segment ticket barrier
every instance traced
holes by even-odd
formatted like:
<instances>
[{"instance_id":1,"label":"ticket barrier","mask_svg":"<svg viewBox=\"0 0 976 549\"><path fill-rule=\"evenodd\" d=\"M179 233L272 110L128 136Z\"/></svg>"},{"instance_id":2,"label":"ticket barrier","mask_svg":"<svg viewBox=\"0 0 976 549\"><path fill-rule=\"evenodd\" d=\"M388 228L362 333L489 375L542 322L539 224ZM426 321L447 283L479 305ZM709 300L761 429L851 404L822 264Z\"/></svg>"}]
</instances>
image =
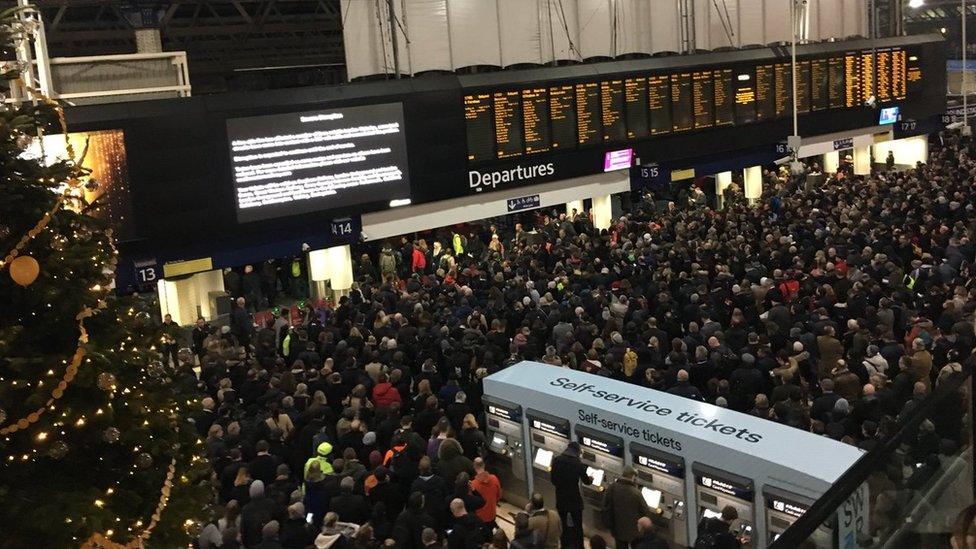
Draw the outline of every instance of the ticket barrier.
<instances>
[{"instance_id":1,"label":"ticket barrier","mask_svg":"<svg viewBox=\"0 0 976 549\"><path fill-rule=\"evenodd\" d=\"M556 456L564 452L570 440L570 425L567 419L529 409L526 414L528 419L532 468L532 490L542 495L546 506L555 508L555 491L551 481L550 473L553 460Z\"/></svg>"},{"instance_id":2,"label":"ticket barrier","mask_svg":"<svg viewBox=\"0 0 976 549\"><path fill-rule=\"evenodd\" d=\"M489 470L499 477L505 501L522 508L528 500L527 495L528 487L525 461L523 455L522 409L519 405L491 397L485 397L486 423L488 454L486 459Z\"/></svg>"},{"instance_id":3,"label":"ticket barrier","mask_svg":"<svg viewBox=\"0 0 976 549\"><path fill-rule=\"evenodd\" d=\"M738 519L730 525L730 531L737 536L746 535L750 541L741 545L745 548L752 548L756 546L754 485L751 479L698 463L694 463L692 467L696 482L695 491L697 515L695 520L700 521L706 517L719 518L724 507L731 506L735 508L738 514Z\"/></svg>"},{"instance_id":4,"label":"ticket barrier","mask_svg":"<svg viewBox=\"0 0 976 549\"><path fill-rule=\"evenodd\" d=\"M637 482L648 505L656 514L652 516L659 529L659 533L667 540L672 547L688 547L688 530L685 500L685 459L631 441L630 450L632 464L637 472Z\"/></svg>"},{"instance_id":5,"label":"ticket barrier","mask_svg":"<svg viewBox=\"0 0 976 549\"><path fill-rule=\"evenodd\" d=\"M762 491L765 502L765 511L767 527L767 543L772 543L791 525L806 512L807 512L814 502L812 499L800 496L772 486L764 486ZM817 548L832 549L834 536L832 529L825 525L821 525L809 538Z\"/></svg>"},{"instance_id":6,"label":"ticket barrier","mask_svg":"<svg viewBox=\"0 0 976 549\"><path fill-rule=\"evenodd\" d=\"M624 448L622 439L609 434L591 429L577 424L575 430L576 439L581 447L581 460L587 467L587 473L591 479L591 484L582 486L582 494L584 502L583 527L587 535L600 534L607 539L612 539L608 526L603 524L602 515L604 503L605 490L619 478L623 471L623 458Z\"/></svg>"}]
</instances>

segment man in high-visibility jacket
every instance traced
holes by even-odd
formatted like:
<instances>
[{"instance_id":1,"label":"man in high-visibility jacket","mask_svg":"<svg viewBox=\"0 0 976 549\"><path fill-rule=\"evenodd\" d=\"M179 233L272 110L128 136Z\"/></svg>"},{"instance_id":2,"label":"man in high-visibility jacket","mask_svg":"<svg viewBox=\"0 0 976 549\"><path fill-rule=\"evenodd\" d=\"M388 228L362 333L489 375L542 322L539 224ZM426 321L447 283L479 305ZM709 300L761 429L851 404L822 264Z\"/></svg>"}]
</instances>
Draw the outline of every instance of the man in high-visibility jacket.
<instances>
[{"instance_id":1,"label":"man in high-visibility jacket","mask_svg":"<svg viewBox=\"0 0 976 549\"><path fill-rule=\"evenodd\" d=\"M333 473L333 469L327 458L331 454L333 447L329 442L321 442L317 448L316 455L308 459L304 465L303 478L307 475L312 463L318 461L319 462L320 468L323 473L328 475Z\"/></svg>"}]
</instances>

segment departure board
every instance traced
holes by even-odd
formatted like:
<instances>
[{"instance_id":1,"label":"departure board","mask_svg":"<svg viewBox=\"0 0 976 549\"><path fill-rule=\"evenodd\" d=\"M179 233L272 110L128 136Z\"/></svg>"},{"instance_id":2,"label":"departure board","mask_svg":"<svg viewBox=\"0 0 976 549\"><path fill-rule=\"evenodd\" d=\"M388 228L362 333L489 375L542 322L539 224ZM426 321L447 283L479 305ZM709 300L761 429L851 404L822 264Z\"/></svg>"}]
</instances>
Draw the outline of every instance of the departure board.
<instances>
[{"instance_id":1,"label":"departure board","mask_svg":"<svg viewBox=\"0 0 976 549\"><path fill-rule=\"evenodd\" d=\"M804 114L809 112L811 103L810 98L811 93L810 88L810 75L811 65L810 61L799 61L796 66L797 75L796 94L796 104L798 113Z\"/></svg>"},{"instance_id":2,"label":"departure board","mask_svg":"<svg viewBox=\"0 0 976 549\"><path fill-rule=\"evenodd\" d=\"M692 90L694 121L694 125L696 129L707 128L714 125L714 89L711 71L700 71L692 73L692 79L693 83Z\"/></svg>"},{"instance_id":3,"label":"departure board","mask_svg":"<svg viewBox=\"0 0 976 549\"><path fill-rule=\"evenodd\" d=\"M904 50L901 49L892 51L892 96L898 100L904 100L907 96L907 89L906 85L907 77L907 54Z\"/></svg>"},{"instance_id":4,"label":"departure board","mask_svg":"<svg viewBox=\"0 0 976 549\"><path fill-rule=\"evenodd\" d=\"M624 116L624 89L622 80L601 81L600 91L602 110L603 139L608 142L624 141L627 136L626 122Z\"/></svg>"},{"instance_id":5,"label":"departure board","mask_svg":"<svg viewBox=\"0 0 976 549\"><path fill-rule=\"evenodd\" d=\"M834 109L845 107L847 100L847 88L845 84L846 64L845 58L839 57L833 57L828 60L829 101L829 108Z\"/></svg>"},{"instance_id":6,"label":"departure board","mask_svg":"<svg viewBox=\"0 0 976 549\"><path fill-rule=\"evenodd\" d=\"M524 140L521 97L519 91L508 91L506 92L497 92L493 94L494 117L496 138L495 143L497 158L507 158L522 155L524 147Z\"/></svg>"},{"instance_id":7,"label":"departure board","mask_svg":"<svg viewBox=\"0 0 976 549\"><path fill-rule=\"evenodd\" d=\"M562 149L575 147L578 139L577 128L577 111L575 103L575 91L572 85L549 87L549 96L550 106L549 110L551 123L551 149Z\"/></svg>"},{"instance_id":8,"label":"departure board","mask_svg":"<svg viewBox=\"0 0 976 549\"><path fill-rule=\"evenodd\" d=\"M855 107L861 105L863 100L861 96L862 82L861 59L859 55L855 53L845 55L844 60L845 101L845 107Z\"/></svg>"},{"instance_id":9,"label":"departure board","mask_svg":"<svg viewBox=\"0 0 976 549\"><path fill-rule=\"evenodd\" d=\"M624 81L624 94L627 134L628 139L642 138L649 134L648 127L647 78L629 78Z\"/></svg>"},{"instance_id":10,"label":"departure board","mask_svg":"<svg viewBox=\"0 0 976 549\"><path fill-rule=\"evenodd\" d=\"M775 115L775 100L774 91L775 81L773 65L761 65L756 68L756 120L761 121L772 119Z\"/></svg>"},{"instance_id":11,"label":"departure board","mask_svg":"<svg viewBox=\"0 0 976 549\"><path fill-rule=\"evenodd\" d=\"M734 83L735 95L734 111L735 115L735 124L747 124L756 121L756 94L755 77L752 70L737 71Z\"/></svg>"},{"instance_id":12,"label":"departure board","mask_svg":"<svg viewBox=\"0 0 976 549\"><path fill-rule=\"evenodd\" d=\"M575 89L576 95L577 119L577 140L580 145L589 145L602 143L602 119L600 95L600 88L597 82L582 84L577 84Z\"/></svg>"},{"instance_id":13,"label":"departure board","mask_svg":"<svg viewBox=\"0 0 976 549\"><path fill-rule=\"evenodd\" d=\"M923 86L923 74L921 66L921 61L917 55L909 53L907 61L906 78L906 89L908 96L920 92Z\"/></svg>"},{"instance_id":14,"label":"departure board","mask_svg":"<svg viewBox=\"0 0 976 549\"><path fill-rule=\"evenodd\" d=\"M876 68L875 72L877 100L882 103L891 101L893 97L892 92L892 53L890 49L879 49L875 56L875 62Z\"/></svg>"},{"instance_id":15,"label":"departure board","mask_svg":"<svg viewBox=\"0 0 976 549\"><path fill-rule=\"evenodd\" d=\"M861 58L860 62L861 68L861 101L866 103L874 94L875 84L874 61L874 57L871 52L861 53Z\"/></svg>"},{"instance_id":16,"label":"departure board","mask_svg":"<svg viewBox=\"0 0 976 549\"><path fill-rule=\"evenodd\" d=\"M828 60L824 59L815 59L810 62L810 75L811 87L810 106L812 111L827 110L830 106L829 100L830 96L830 91L828 71Z\"/></svg>"},{"instance_id":17,"label":"departure board","mask_svg":"<svg viewBox=\"0 0 976 549\"><path fill-rule=\"evenodd\" d=\"M468 160L474 162L488 160L495 158L495 149L494 124L492 104L492 99L490 93L464 95L464 108L468 149Z\"/></svg>"},{"instance_id":18,"label":"departure board","mask_svg":"<svg viewBox=\"0 0 976 549\"><path fill-rule=\"evenodd\" d=\"M648 77L648 100L650 127L650 131L651 135L656 135L668 133L672 130L671 101L671 89L669 76L665 75L663 76L652 76Z\"/></svg>"},{"instance_id":19,"label":"departure board","mask_svg":"<svg viewBox=\"0 0 976 549\"><path fill-rule=\"evenodd\" d=\"M713 70L714 101L715 123L716 126L730 125L734 123L732 102L733 98L732 85L732 69Z\"/></svg>"},{"instance_id":20,"label":"departure board","mask_svg":"<svg viewBox=\"0 0 976 549\"><path fill-rule=\"evenodd\" d=\"M780 63L775 65L774 71L775 75L774 99L775 113L775 117L784 117L792 114L792 105L791 101L792 93L792 68L790 64L786 63Z\"/></svg>"},{"instance_id":21,"label":"departure board","mask_svg":"<svg viewBox=\"0 0 976 549\"><path fill-rule=\"evenodd\" d=\"M654 74L607 75L604 79L544 85L526 85L510 89L475 90L463 96L469 162L483 162L580 147L620 143L677 132L753 123L791 117L793 96L793 67L785 56L772 61L738 62L733 66L719 65L657 70ZM795 100L799 114L846 108L861 109L873 95L882 106L924 94L920 47L888 45L872 50L840 51L819 56L805 55L797 63Z\"/></svg>"},{"instance_id":22,"label":"departure board","mask_svg":"<svg viewBox=\"0 0 976 549\"><path fill-rule=\"evenodd\" d=\"M692 92L693 85L691 72L672 75L671 82L672 126L674 131L684 131L692 129L694 126Z\"/></svg>"},{"instance_id":23,"label":"departure board","mask_svg":"<svg viewBox=\"0 0 976 549\"><path fill-rule=\"evenodd\" d=\"M549 123L550 118L549 111L549 101L546 87L526 89L522 91L525 146L525 153L530 154L548 151L551 147L551 141Z\"/></svg>"}]
</instances>

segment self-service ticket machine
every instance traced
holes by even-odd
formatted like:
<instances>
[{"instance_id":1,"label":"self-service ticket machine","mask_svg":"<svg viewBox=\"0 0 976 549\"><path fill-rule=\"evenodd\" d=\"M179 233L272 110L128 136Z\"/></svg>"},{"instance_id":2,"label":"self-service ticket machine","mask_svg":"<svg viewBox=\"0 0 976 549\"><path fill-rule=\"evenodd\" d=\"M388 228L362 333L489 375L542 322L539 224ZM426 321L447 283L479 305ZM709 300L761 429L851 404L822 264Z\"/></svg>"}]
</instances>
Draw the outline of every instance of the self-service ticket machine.
<instances>
[{"instance_id":1,"label":"self-service ticket machine","mask_svg":"<svg viewBox=\"0 0 976 549\"><path fill-rule=\"evenodd\" d=\"M570 425L568 420L552 415L528 409L527 413L530 441L529 445L531 453L529 457L532 464L532 482L533 490L543 495L546 506L555 507L555 493L550 476L551 467L554 457L562 453L570 441Z\"/></svg>"},{"instance_id":2,"label":"self-service ticket machine","mask_svg":"<svg viewBox=\"0 0 976 549\"><path fill-rule=\"evenodd\" d=\"M741 546L751 548L756 546L754 485L751 479L698 463L694 463L692 467L695 478L696 514L695 520L699 522L706 517L720 518L723 507L732 506L737 510L738 518L731 526L730 530L737 535L748 535L750 542Z\"/></svg>"},{"instance_id":3,"label":"self-service ticket machine","mask_svg":"<svg viewBox=\"0 0 976 549\"><path fill-rule=\"evenodd\" d=\"M584 502L583 527L589 535L600 533L607 539L613 538L604 527L602 519L604 492L622 474L624 446L621 438L576 424L575 429L576 440L581 445L581 460L587 467L587 472L592 480L591 484L583 486L582 493Z\"/></svg>"},{"instance_id":4,"label":"self-service ticket machine","mask_svg":"<svg viewBox=\"0 0 976 549\"><path fill-rule=\"evenodd\" d=\"M527 501L527 477L523 452L522 409L519 405L491 397L484 397L484 401L487 421L486 432L488 450L487 463L490 471L498 476L502 487L504 499L521 508Z\"/></svg>"},{"instance_id":5,"label":"self-service ticket machine","mask_svg":"<svg viewBox=\"0 0 976 549\"><path fill-rule=\"evenodd\" d=\"M637 481L645 500L650 508L657 511L655 522L659 525L661 535L666 538L673 547L688 547L688 530L685 500L685 464L684 459L635 442L630 442L630 451L632 463L637 472Z\"/></svg>"},{"instance_id":6,"label":"self-service ticket machine","mask_svg":"<svg viewBox=\"0 0 976 549\"><path fill-rule=\"evenodd\" d=\"M815 503L812 499L788 492L772 486L764 486L762 491L765 502L765 508L767 535L767 543L772 543L791 525L806 512ZM833 531L827 526L822 525L811 535L810 539L817 548L829 549L833 548Z\"/></svg>"}]
</instances>

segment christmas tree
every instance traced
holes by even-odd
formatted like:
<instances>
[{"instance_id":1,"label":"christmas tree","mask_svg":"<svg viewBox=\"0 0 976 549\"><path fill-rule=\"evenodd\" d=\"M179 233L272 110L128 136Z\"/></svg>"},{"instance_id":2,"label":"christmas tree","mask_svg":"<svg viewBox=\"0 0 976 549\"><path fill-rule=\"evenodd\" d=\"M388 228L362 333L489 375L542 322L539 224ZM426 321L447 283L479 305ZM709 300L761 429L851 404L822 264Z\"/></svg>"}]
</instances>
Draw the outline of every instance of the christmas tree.
<instances>
[{"instance_id":1,"label":"christmas tree","mask_svg":"<svg viewBox=\"0 0 976 549\"><path fill-rule=\"evenodd\" d=\"M80 165L85 152L68 149L70 158L54 161L25 154L42 136L68 136L60 104L35 95L21 102L0 103L0 465L0 547L186 547L206 504L211 500L204 446L187 418L198 398L192 378L159 361L157 328L135 299L115 297L111 289L117 258L110 220L99 215L104 202L85 198L98 185ZM32 30L14 11L0 12L0 44L8 60L12 44ZM21 64L0 61L0 84L21 85Z\"/></svg>"}]
</instances>

